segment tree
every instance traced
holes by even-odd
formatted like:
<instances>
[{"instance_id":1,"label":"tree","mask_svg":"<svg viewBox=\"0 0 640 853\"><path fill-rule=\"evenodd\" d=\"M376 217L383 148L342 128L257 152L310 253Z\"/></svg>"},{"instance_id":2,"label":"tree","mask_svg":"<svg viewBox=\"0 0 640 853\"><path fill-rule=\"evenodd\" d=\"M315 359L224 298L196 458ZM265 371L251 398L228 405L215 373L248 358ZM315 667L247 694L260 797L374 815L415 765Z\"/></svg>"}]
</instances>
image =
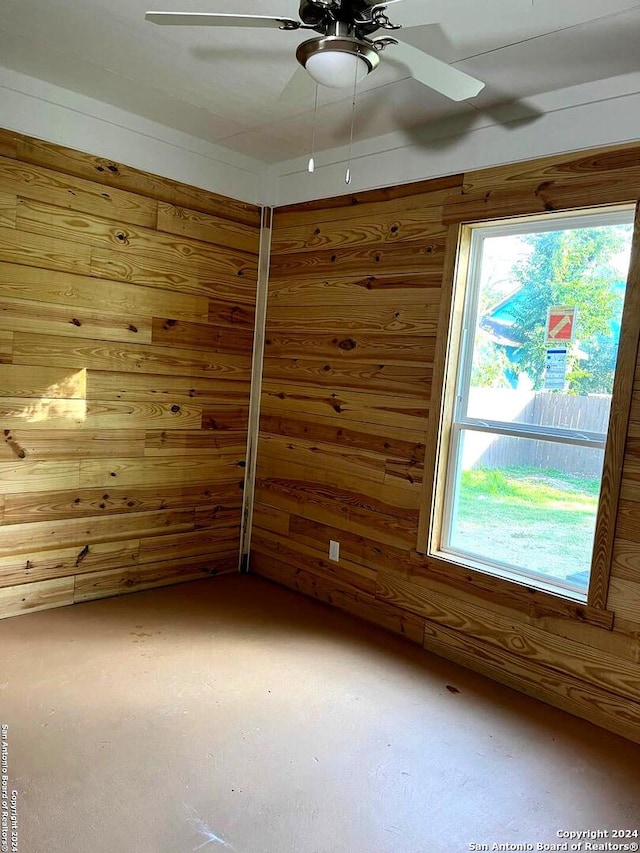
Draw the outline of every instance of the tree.
<instances>
[{"instance_id":1,"label":"tree","mask_svg":"<svg viewBox=\"0 0 640 853\"><path fill-rule=\"evenodd\" d=\"M508 388L512 385L508 377L511 370L511 365L504 349L493 342L485 330L478 328L476 336L471 377L471 386L476 387Z\"/></svg>"},{"instance_id":2,"label":"tree","mask_svg":"<svg viewBox=\"0 0 640 853\"><path fill-rule=\"evenodd\" d=\"M529 376L536 390L543 388L546 355L545 330L548 308L552 306L575 307L577 311L576 344L569 352L568 391L575 393L610 393L615 362L617 323L621 310L624 286L612 262L613 257L623 251L630 239L631 226L621 225L534 233L523 237L523 241L531 250L513 266L512 275L521 286L511 308L514 338L520 343L515 371Z\"/></svg>"}]
</instances>

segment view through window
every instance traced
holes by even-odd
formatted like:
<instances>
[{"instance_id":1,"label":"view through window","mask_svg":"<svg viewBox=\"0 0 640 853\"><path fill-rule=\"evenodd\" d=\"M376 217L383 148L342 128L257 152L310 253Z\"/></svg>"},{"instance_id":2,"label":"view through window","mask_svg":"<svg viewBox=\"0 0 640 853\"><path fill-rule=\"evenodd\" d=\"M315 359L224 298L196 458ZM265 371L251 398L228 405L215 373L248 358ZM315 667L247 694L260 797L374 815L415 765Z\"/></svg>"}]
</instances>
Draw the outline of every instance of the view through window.
<instances>
[{"instance_id":1,"label":"view through window","mask_svg":"<svg viewBox=\"0 0 640 853\"><path fill-rule=\"evenodd\" d=\"M456 387L446 470L440 541L432 544L435 551L470 566L585 601L587 593L602 469L633 230L633 209L618 210L473 228L470 261L457 363Z\"/></svg>"}]
</instances>

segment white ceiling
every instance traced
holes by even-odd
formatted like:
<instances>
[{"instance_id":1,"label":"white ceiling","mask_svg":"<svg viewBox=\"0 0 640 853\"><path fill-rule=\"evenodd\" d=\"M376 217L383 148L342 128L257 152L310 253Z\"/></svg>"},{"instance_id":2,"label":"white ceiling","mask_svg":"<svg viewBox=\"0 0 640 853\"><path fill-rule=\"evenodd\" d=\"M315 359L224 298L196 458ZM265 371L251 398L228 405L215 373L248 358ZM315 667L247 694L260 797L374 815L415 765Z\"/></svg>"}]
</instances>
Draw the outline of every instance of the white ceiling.
<instances>
[{"instance_id":1,"label":"white ceiling","mask_svg":"<svg viewBox=\"0 0 640 853\"><path fill-rule=\"evenodd\" d=\"M294 54L298 43L311 36L305 31L193 28L161 28L143 21L146 9L223 12L297 17L297 0L136 0L0 0L0 65L105 102L265 162L281 162L309 152L313 126L313 86L295 95L281 95L297 66ZM355 140L432 128L445 119L498 115L497 105L516 101L526 105L527 97L640 70L640 3L629 0L401 0L388 8L390 19L412 29L403 33L402 38L486 82L486 88L472 101L456 104L412 80L390 54L382 54L380 67L361 85L357 101ZM321 89L315 143L317 151L345 144L349 137L351 93Z\"/></svg>"}]
</instances>

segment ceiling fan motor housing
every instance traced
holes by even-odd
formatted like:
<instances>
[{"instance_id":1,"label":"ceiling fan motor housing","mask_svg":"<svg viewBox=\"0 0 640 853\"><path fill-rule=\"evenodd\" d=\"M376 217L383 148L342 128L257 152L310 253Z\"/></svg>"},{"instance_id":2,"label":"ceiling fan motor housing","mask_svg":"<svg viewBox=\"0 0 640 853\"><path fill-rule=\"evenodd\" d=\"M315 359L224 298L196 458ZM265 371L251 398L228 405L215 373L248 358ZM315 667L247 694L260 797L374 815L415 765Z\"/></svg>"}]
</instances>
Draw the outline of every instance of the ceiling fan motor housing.
<instances>
[{"instance_id":1,"label":"ceiling fan motor housing","mask_svg":"<svg viewBox=\"0 0 640 853\"><path fill-rule=\"evenodd\" d=\"M299 12L299 16L303 23L315 29L322 34L327 34L327 29L333 21L348 25L351 35L359 38L373 34L379 29L379 24L372 19L371 11L373 6L378 4L379 0L335 0L301 0ZM366 22L354 25L355 20Z\"/></svg>"}]
</instances>

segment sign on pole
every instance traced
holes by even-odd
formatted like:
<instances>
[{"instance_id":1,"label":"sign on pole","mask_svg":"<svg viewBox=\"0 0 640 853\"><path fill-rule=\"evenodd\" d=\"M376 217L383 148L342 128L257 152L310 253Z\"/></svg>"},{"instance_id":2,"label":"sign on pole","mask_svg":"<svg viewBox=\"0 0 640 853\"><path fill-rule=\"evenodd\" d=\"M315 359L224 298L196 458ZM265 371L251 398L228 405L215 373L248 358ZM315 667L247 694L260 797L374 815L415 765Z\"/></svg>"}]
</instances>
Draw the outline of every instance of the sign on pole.
<instances>
[{"instance_id":1,"label":"sign on pole","mask_svg":"<svg viewBox=\"0 0 640 853\"><path fill-rule=\"evenodd\" d=\"M565 389L567 368L567 349L547 349L546 358L545 381L545 390L561 390Z\"/></svg>"},{"instance_id":2,"label":"sign on pole","mask_svg":"<svg viewBox=\"0 0 640 853\"><path fill-rule=\"evenodd\" d=\"M566 344L573 341L575 335L576 315L576 307L571 307L553 306L548 308L545 338L545 345L553 345Z\"/></svg>"}]
</instances>

